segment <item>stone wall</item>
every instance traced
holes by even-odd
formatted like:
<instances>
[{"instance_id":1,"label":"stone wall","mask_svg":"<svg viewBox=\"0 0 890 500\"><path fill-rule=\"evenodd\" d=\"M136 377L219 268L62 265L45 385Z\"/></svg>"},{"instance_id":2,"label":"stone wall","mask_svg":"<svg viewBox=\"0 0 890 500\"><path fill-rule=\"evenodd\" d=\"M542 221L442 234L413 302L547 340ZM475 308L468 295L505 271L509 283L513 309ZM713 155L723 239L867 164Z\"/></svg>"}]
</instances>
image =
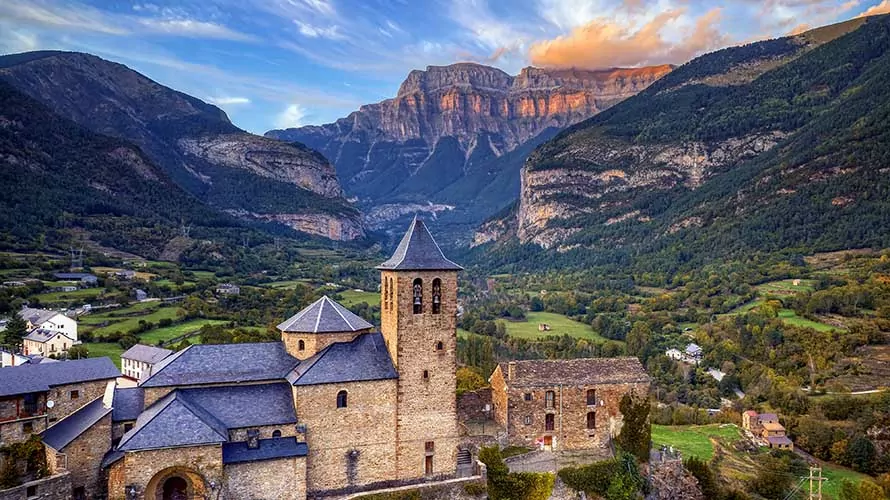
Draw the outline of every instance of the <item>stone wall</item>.
<instances>
[{"instance_id":1,"label":"stone wall","mask_svg":"<svg viewBox=\"0 0 890 500\"><path fill-rule=\"evenodd\" d=\"M306 439L309 449L307 479L308 491L341 490L394 479L396 475L395 447L396 439L396 380L390 380L293 387L296 411L301 423L306 425ZM347 390L347 408L337 408L337 392Z\"/></svg>"},{"instance_id":2,"label":"stone wall","mask_svg":"<svg viewBox=\"0 0 890 500\"><path fill-rule=\"evenodd\" d=\"M226 465L224 469L225 479L224 498L234 500L306 500L306 457L293 457L281 459Z\"/></svg>"},{"instance_id":3,"label":"stone wall","mask_svg":"<svg viewBox=\"0 0 890 500\"><path fill-rule=\"evenodd\" d=\"M7 422L0 424L0 443L5 444L26 441L32 433L39 433L45 430L46 426L46 416L24 419ZM25 424L30 422L32 430L30 433L25 431Z\"/></svg>"},{"instance_id":4,"label":"stone wall","mask_svg":"<svg viewBox=\"0 0 890 500\"><path fill-rule=\"evenodd\" d=\"M486 478L477 476L469 478L455 479L411 486L397 487L348 496L345 500L412 500L418 498L425 500L482 500L487 498Z\"/></svg>"},{"instance_id":5,"label":"stone wall","mask_svg":"<svg viewBox=\"0 0 890 500\"><path fill-rule=\"evenodd\" d=\"M402 480L426 476L426 457L432 455L432 476L455 474L458 437L455 389L456 349L457 271L383 271L382 276L385 285L382 289L384 294L391 280L394 285L391 306L382 312L382 332L399 373L398 387L397 450L397 479ZM413 281L418 278L422 280L423 311L420 315L413 312ZM432 283L435 278L441 279L441 310L439 314L432 313ZM432 443L433 452L427 452L426 443ZM440 341L443 349L436 349Z\"/></svg>"},{"instance_id":6,"label":"stone wall","mask_svg":"<svg viewBox=\"0 0 890 500\"><path fill-rule=\"evenodd\" d=\"M104 456L111 448L111 412L92 426L61 450L55 450L46 445L47 461L51 473L61 472L66 469L70 474L71 489L83 487L88 498L99 497L103 495L107 485L103 483L103 475L101 469L101 463Z\"/></svg>"},{"instance_id":7,"label":"stone wall","mask_svg":"<svg viewBox=\"0 0 890 500\"><path fill-rule=\"evenodd\" d=\"M303 360L312 356L326 347L334 343L343 342L350 342L359 335L370 331L370 329L355 332L327 333L293 333L281 332L281 338L287 352L292 356L300 360ZM300 351L299 346L300 339L304 342L304 349Z\"/></svg>"},{"instance_id":8,"label":"stone wall","mask_svg":"<svg viewBox=\"0 0 890 500\"><path fill-rule=\"evenodd\" d=\"M489 416L493 417L492 392L491 388L478 389L480 390L466 392L457 398L457 411L459 422L475 421L486 420ZM489 404L492 409L491 415L486 414L484 407Z\"/></svg>"},{"instance_id":9,"label":"stone wall","mask_svg":"<svg viewBox=\"0 0 890 500\"><path fill-rule=\"evenodd\" d=\"M229 441L236 442L248 441L248 430L259 430L259 439L265 439L272 438L275 431L281 431L281 437L286 437L295 436L296 434L295 424L289 424L233 429L229 429Z\"/></svg>"},{"instance_id":10,"label":"stone wall","mask_svg":"<svg viewBox=\"0 0 890 500\"><path fill-rule=\"evenodd\" d=\"M68 416L87 404L105 395L106 389L109 382L114 382L114 378L53 387L49 392L48 399L54 402L53 408L47 409L47 414L49 421L49 425ZM77 396L73 397L72 392L77 390Z\"/></svg>"},{"instance_id":11,"label":"stone wall","mask_svg":"<svg viewBox=\"0 0 890 500\"><path fill-rule=\"evenodd\" d=\"M125 488L130 485L136 485L138 492L138 500L161 500L155 497L156 490L166 477L177 475L186 479L196 493L208 491L210 480L220 485L223 477L221 445L200 446L130 452L110 467L108 486L108 499L113 500L126 500Z\"/></svg>"},{"instance_id":12,"label":"stone wall","mask_svg":"<svg viewBox=\"0 0 890 500\"><path fill-rule=\"evenodd\" d=\"M491 395L493 410L493 419L506 429L507 427L509 402L507 396L507 387L504 374L499 366L497 366L489 379L491 386Z\"/></svg>"},{"instance_id":13,"label":"stone wall","mask_svg":"<svg viewBox=\"0 0 890 500\"><path fill-rule=\"evenodd\" d=\"M67 472L22 484L16 487L4 490L0 490L0 500L57 500L70 498L72 489L70 481L70 476Z\"/></svg>"},{"instance_id":14,"label":"stone wall","mask_svg":"<svg viewBox=\"0 0 890 500\"><path fill-rule=\"evenodd\" d=\"M623 420L619 407L620 401L624 394L631 391L641 394L648 393L648 384L643 383L570 386L558 385L528 388L510 388L506 389L507 406L506 427L510 444L534 446L549 436L552 440L554 448L563 450L607 447L611 437L619 434ZM495 393L492 400L502 401L504 397L499 381L494 380ZM596 405L588 405L587 392L590 388L596 391ZM554 402L552 408L547 408L545 400L548 390L554 393ZM595 428L587 429L587 413L595 413ZM546 430L546 417L553 414L554 430ZM501 414L503 410L501 401L498 409ZM530 400L526 400L526 394L531 395Z\"/></svg>"}]
</instances>

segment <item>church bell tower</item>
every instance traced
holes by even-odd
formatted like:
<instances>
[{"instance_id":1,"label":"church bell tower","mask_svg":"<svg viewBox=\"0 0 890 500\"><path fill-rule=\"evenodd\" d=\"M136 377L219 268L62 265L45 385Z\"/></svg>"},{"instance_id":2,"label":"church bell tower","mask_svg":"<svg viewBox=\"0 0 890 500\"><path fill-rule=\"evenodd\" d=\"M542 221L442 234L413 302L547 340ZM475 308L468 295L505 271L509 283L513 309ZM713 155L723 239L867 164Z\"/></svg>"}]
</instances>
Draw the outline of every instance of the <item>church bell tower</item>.
<instances>
[{"instance_id":1,"label":"church bell tower","mask_svg":"<svg viewBox=\"0 0 890 500\"><path fill-rule=\"evenodd\" d=\"M456 345L457 275L462 268L445 257L422 220L415 218L391 258L377 267L381 272L381 330L392 359L398 372L397 409L397 467L399 480L455 473L458 439L456 407Z\"/></svg>"}]
</instances>

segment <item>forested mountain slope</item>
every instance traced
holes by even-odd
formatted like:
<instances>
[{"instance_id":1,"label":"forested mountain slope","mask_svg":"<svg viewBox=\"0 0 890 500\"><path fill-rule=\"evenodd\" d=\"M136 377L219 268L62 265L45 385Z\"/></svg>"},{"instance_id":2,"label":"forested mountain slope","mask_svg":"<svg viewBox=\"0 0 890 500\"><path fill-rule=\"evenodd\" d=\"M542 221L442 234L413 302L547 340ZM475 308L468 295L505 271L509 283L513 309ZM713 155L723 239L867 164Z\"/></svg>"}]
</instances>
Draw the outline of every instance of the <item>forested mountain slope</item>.
<instances>
[{"instance_id":1,"label":"forested mountain slope","mask_svg":"<svg viewBox=\"0 0 890 500\"><path fill-rule=\"evenodd\" d=\"M283 223L297 230L337 240L349 240L362 237L364 232L358 212L343 196L333 166L321 155L299 144L289 144L246 133L233 125L222 110L195 98L163 86L124 66L84 53L44 51L0 56L0 78L19 90L44 104L52 111L98 133L127 140L139 146L177 185L213 207L240 218Z\"/></svg>"},{"instance_id":2,"label":"forested mountain slope","mask_svg":"<svg viewBox=\"0 0 890 500\"><path fill-rule=\"evenodd\" d=\"M890 246L890 46L890 16L879 16L822 28L801 35L721 50L698 58L667 75L640 94L568 130L536 150L523 167L520 202L507 218L487 223L479 241L499 236L501 249L493 254L502 263L524 258L522 266L575 265L593 262L628 262L635 257L640 265L668 269L713 258L783 250L802 252L866 246ZM545 262L537 257L543 247L550 256Z\"/></svg>"}]
</instances>

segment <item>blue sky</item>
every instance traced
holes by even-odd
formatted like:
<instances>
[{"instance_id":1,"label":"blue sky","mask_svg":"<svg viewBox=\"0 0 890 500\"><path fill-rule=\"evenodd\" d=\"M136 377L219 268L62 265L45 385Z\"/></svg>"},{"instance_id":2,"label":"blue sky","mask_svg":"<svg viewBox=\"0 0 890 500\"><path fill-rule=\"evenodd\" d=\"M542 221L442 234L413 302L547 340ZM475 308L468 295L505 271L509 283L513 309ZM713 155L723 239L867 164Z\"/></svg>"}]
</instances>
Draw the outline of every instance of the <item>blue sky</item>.
<instances>
[{"instance_id":1,"label":"blue sky","mask_svg":"<svg viewBox=\"0 0 890 500\"><path fill-rule=\"evenodd\" d=\"M471 60L492 65L514 74L524 66L585 67L635 66L666 63L682 63L697 55L720 47L774 37L862 15L890 12L890 0L427 0L191 0L173 1L1 0L0 5L0 53L47 49L84 51L122 63L166 85L221 106L236 125L258 134L272 128L332 122L365 104L393 96L409 70Z\"/></svg>"}]
</instances>

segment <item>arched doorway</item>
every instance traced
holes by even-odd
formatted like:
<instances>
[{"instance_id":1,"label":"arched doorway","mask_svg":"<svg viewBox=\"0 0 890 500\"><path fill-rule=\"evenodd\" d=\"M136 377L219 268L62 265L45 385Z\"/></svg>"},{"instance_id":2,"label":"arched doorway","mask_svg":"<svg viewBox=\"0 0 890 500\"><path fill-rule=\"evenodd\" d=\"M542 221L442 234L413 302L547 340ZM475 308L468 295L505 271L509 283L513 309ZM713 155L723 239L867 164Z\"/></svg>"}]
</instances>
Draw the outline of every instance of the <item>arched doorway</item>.
<instances>
[{"instance_id":1,"label":"arched doorway","mask_svg":"<svg viewBox=\"0 0 890 500\"><path fill-rule=\"evenodd\" d=\"M169 477L163 484L162 491L162 500L188 500L188 483L184 478L177 476Z\"/></svg>"}]
</instances>

